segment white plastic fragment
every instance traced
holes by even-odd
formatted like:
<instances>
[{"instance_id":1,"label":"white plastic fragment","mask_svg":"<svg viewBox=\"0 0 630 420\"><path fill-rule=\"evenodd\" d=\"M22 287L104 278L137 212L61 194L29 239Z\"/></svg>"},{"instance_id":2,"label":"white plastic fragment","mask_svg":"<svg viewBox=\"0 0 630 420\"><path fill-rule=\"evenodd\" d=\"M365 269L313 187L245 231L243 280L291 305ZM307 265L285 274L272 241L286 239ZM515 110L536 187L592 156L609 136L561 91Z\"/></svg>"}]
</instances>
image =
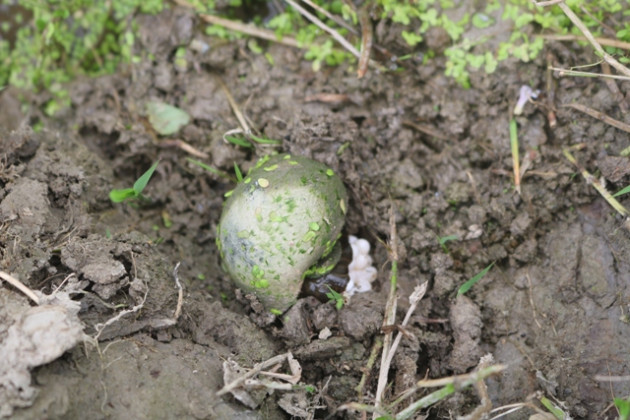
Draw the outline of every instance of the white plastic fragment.
<instances>
[{"instance_id":1,"label":"white plastic fragment","mask_svg":"<svg viewBox=\"0 0 630 420\"><path fill-rule=\"evenodd\" d=\"M370 243L366 240L349 235L349 243L352 249L353 257L352 261L348 267L350 279L346 287L345 294L350 297L356 293L367 292L371 290L371 283L377 278L377 270L372 265L372 259L369 254L370 248Z\"/></svg>"},{"instance_id":2,"label":"white plastic fragment","mask_svg":"<svg viewBox=\"0 0 630 420\"><path fill-rule=\"evenodd\" d=\"M519 98L513 112L515 116L522 114L525 104L531 99L536 99L541 91L537 90L534 90L527 85L523 85L520 89L519 94Z\"/></svg>"}]
</instances>

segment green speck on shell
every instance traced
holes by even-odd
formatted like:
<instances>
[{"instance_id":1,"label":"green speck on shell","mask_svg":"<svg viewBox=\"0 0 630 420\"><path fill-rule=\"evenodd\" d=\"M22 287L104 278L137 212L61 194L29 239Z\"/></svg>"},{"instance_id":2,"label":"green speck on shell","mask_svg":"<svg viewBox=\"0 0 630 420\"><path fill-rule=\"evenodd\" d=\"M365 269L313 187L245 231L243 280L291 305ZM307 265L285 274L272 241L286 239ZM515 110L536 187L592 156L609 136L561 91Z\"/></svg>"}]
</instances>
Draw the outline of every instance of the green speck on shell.
<instances>
[{"instance_id":1,"label":"green speck on shell","mask_svg":"<svg viewBox=\"0 0 630 420\"><path fill-rule=\"evenodd\" d=\"M226 200L217 231L217 243L220 243L224 267L237 287L248 293L254 293L268 310L283 313L296 301L304 278L307 273L318 274L333 268L339 256L331 252L340 236L345 219L347 194L341 179L323 164L300 156L283 154L262 158L244 179L256 180L248 186L245 181L238 184L230 197ZM324 263L323 256L328 256Z\"/></svg>"}]
</instances>

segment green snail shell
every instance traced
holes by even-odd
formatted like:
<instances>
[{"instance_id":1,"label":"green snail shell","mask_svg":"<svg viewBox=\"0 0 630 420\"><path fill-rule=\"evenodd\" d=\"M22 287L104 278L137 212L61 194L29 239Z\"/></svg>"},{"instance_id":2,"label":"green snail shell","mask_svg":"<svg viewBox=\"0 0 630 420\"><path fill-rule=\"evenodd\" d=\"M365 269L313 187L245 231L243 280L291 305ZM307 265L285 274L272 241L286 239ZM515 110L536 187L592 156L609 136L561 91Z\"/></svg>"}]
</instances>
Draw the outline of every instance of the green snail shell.
<instances>
[{"instance_id":1,"label":"green snail shell","mask_svg":"<svg viewBox=\"0 0 630 420\"><path fill-rule=\"evenodd\" d=\"M304 157L281 154L263 157L231 193L224 206L217 231L217 242L225 269L237 287L247 292L254 293L267 309L277 314L282 313L295 303L305 277L315 274L321 275L332 269L337 261L333 258L335 245L340 236L345 219L347 196L342 180L330 169L323 164Z\"/></svg>"}]
</instances>

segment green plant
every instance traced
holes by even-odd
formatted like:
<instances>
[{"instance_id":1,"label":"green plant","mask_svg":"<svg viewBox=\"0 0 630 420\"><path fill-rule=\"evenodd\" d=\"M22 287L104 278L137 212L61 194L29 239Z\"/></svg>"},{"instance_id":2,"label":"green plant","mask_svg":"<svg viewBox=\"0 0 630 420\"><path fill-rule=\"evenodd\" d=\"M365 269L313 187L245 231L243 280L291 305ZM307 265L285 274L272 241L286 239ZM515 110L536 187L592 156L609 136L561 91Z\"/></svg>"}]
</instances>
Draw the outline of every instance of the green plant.
<instances>
[{"instance_id":1,"label":"green plant","mask_svg":"<svg viewBox=\"0 0 630 420\"><path fill-rule=\"evenodd\" d=\"M619 398L615 398L614 401L615 406L617 409L619 413L619 420L628 420L630 417L630 398L625 399Z\"/></svg>"},{"instance_id":2,"label":"green plant","mask_svg":"<svg viewBox=\"0 0 630 420\"><path fill-rule=\"evenodd\" d=\"M474 286L480 279L486 275L489 270L493 267L494 263L495 262L493 262L477 274L460 286L459 290L458 288L457 296L465 294L468 290Z\"/></svg>"},{"instance_id":3,"label":"green plant","mask_svg":"<svg viewBox=\"0 0 630 420\"><path fill-rule=\"evenodd\" d=\"M630 193L630 185L623 188L614 194L613 193L613 197L617 197L625 194Z\"/></svg>"},{"instance_id":4,"label":"green plant","mask_svg":"<svg viewBox=\"0 0 630 420\"><path fill-rule=\"evenodd\" d=\"M446 235L448 236L441 237L439 236L437 237L439 245L440 245L445 253L449 253L449 251L446 245L447 242L452 241L459 240L459 237L456 235Z\"/></svg>"},{"instance_id":5,"label":"green plant","mask_svg":"<svg viewBox=\"0 0 630 420\"><path fill-rule=\"evenodd\" d=\"M120 189L112 189L109 194L109 197L112 202L117 203L135 199L143 199L144 197L142 193L151 178L159 163L159 161L157 161L141 176L136 180L132 188Z\"/></svg>"},{"instance_id":6,"label":"green plant","mask_svg":"<svg viewBox=\"0 0 630 420\"><path fill-rule=\"evenodd\" d=\"M25 16L30 15L31 19L19 18L20 25L13 46L6 40L0 40L0 86L11 85L28 90L50 90L54 97L46 106L45 111L50 115L69 104L68 93L60 86L79 74L98 75L112 72L122 63L130 63L134 58L132 49L135 39L136 26L132 17L136 12L147 13L157 13L164 7L164 0L117 0L106 2L95 2L87 0L60 0L56 1L36 0L26 0L19 3L24 10Z\"/></svg>"},{"instance_id":7,"label":"green plant","mask_svg":"<svg viewBox=\"0 0 630 420\"><path fill-rule=\"evenodd\" d=\"M326 287L330 290L326 293L326 297L328 297L330 301L334 303L337 310L339 310L343 308L345 301L343 295L339 293L333 289L329 286Z\"/></svg>"}]
</instances>

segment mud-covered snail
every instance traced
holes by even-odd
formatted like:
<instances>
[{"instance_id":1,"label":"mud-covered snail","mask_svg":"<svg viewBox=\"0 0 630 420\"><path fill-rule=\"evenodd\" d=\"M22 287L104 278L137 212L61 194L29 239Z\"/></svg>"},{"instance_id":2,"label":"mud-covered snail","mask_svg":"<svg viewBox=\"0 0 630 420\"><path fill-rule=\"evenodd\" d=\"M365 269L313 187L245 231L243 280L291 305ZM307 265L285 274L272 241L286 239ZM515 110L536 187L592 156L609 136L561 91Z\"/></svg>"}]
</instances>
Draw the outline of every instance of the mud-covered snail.
<instances>
[{"instance_id":1,"label":"mud-covered snail","mask_svg":"<svg viewBox=\"0 0 630 420\"><path fill-rule=\"evenodd\" d=\"M306 278L325 275L337 264L341 253L338 244L347 211L347 193L339 176L323 164L304 157L286 154L263 157L233 191L226 201L217 230L217 243L225 269L237 287L248 293L254 293L267 310L279 315L295 303Z\"/></svg>"}]
</instances>

